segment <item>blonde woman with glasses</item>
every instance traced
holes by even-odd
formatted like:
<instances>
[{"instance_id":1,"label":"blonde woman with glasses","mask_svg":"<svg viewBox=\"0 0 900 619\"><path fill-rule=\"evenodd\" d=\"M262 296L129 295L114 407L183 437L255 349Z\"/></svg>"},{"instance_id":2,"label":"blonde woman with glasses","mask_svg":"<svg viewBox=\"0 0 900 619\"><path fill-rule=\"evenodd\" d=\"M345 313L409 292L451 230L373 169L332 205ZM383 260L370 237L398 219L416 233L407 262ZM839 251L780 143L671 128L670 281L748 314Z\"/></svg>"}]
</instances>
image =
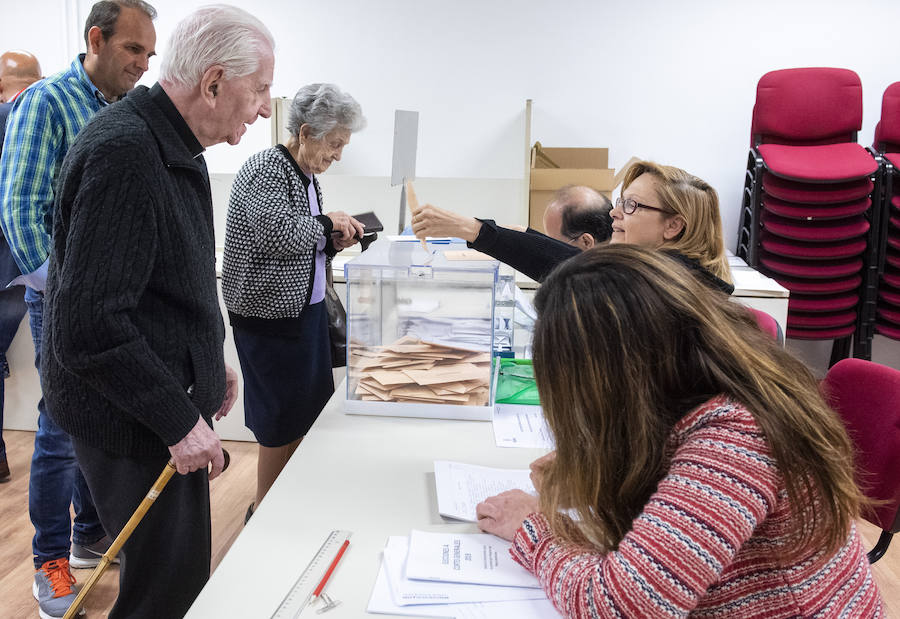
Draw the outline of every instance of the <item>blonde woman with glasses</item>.
<instances>
[{"instance_id":1,"label":"blonde woman with glasses","mask_svg":"<svg viewBox=\"0 0 900 619\"><path fill-rule=\"evenodd\" d=\"M610 244L628 243L647 248L668 251L711 287L731 294L733 290L724 244L717 191L705 181L678 168L639 160L629 168L623 181L623 189L611 212L613 231ZM497 226L493 220L466 217L426 204L412 219L413 232L420 238L428 236L455 236L466 240L469 246L497 258L538 281L542 281L557 264L581 253L579 248L539 234L523 233Z\"/></svg>"}]
</instances>

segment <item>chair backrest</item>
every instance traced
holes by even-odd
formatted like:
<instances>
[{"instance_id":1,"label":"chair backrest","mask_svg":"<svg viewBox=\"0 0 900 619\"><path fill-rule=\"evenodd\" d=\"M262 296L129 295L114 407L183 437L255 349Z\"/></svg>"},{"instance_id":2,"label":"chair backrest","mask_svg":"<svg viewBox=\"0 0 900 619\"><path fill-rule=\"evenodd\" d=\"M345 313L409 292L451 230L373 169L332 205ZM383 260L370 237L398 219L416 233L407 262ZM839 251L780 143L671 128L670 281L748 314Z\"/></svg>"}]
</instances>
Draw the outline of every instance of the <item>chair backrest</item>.
<instances>
[{"instance_id":1,"label":"chair backrest","mask_svg":"<svg viewBox=\"0 0 900 619\"><path fill-rule=\"evenodd\" d=\"M900 531L900 371L862 359L851 358L841 360L829 369L822 385L823 394L842 419L856 449L856 468L857 482L867 497L885 502L864 511L864 517L886 531L894 533Z\"/></svg>"},{"instance_id":2,"label":"chair backrest","mask_svg":"<svg viewBox=\"0 0 900 619\"><path fill-rule=\"evenodd\" d=\"M881 117L875 130L874 148L881 152L900 152L900 82L895 82L887 87L883 95Z\"/></svg>"},{"instance_id":3,"label":"chair backrest","mask_svg":"<svg viewBox=\"0 0 900 619\"><path fill-rule=\"evenodd\" d=\"M756 101L753 112L751 145L770 143L801 145L813 145L856 141L856 134L861 128L863 111L861 82L859 76L851 70L834 68L797 68L774 71L765 74L758 83Z\"/></svg>"},{"instance_id":4,"label":"chair backrest","mask_svg":"<svg viewBox=\"0 0 900 619\"><path fill-rule=\"evenodd\" d=\"M746 308L753 314L760 329L769 335L780 344L784 344L784 337L780 326L773 316L763 311L750 307Z\"/></svg>"}]
</instances>

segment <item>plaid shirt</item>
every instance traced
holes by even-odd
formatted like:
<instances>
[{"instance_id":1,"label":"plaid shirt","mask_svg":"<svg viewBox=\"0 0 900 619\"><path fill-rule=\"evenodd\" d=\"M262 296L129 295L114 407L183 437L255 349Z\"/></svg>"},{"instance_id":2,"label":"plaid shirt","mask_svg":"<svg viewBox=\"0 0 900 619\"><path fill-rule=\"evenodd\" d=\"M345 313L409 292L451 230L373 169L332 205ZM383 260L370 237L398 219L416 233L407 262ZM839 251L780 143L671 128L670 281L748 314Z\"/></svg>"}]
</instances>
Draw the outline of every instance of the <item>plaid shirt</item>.
<instances>
[{"instance_id":1,"label":"plaid shirt","mask_svg":"<svg viewBox=\"0 0 900 619\"><path fill-rule=\"evenodd\" d=\"M108 103L83 70L83 53L64 71L34 84L19 95L9 116L0 161L0 224L19 268L25 276L39 270L47 260L51 249L50 236L52 225L55 181L66 153L80 131L97 111Z\"/></svg>"}]
</instances>

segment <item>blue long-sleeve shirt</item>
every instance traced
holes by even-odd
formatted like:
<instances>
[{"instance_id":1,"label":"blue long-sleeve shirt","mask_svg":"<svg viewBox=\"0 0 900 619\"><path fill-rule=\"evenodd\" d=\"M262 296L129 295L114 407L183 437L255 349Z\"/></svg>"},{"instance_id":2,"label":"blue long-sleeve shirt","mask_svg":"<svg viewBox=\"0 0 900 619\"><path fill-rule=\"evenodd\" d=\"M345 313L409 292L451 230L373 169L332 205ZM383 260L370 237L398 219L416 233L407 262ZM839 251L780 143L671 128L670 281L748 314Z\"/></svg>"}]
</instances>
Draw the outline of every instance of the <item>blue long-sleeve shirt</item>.
<instances>
[{"instance_id":1,"label":"blue long-sleeve shirt","mask_svg":"<svg viewBox=\"0 0 900 619\"><path fill-rule=\"evenodd\" d=\"M0 223L17 265L24 275L23 282L36 289L43 289L46 276L46 264L51 248L50 239L56 178L65 155L88 120L108 102L85 73L82 54L64 71L36 83L19 95L9 116L0 161Z\"/></svg>"}]
</instances>

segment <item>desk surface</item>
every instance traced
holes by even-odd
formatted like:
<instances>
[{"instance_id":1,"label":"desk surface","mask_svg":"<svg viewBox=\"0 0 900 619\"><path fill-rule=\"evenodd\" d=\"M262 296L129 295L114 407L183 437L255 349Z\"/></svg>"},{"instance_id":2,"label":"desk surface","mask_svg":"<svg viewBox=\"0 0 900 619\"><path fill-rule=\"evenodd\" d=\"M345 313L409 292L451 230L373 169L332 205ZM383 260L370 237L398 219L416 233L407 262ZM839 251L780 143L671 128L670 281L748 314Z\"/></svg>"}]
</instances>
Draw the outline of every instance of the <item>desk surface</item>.
<instances>
[{"instance_id":1,"label":"desk surface","mask_svg":"<svg viewBox=\"0 0 900 619\"><path fill-rule=\"evenodd\" d=\"M345 529L353 532L349 549L326 587L329 595L343 603L323 616L329 619L364 616L380 562L380 554L389 535L408 535L412 528L477 532L475 524L444 520L437 512L432 461L441 459L508 468L525 468L545 450L496 448L490 422L476 422L346 415L343 411L344 387L342 383L243 531L228 552L186 616L197 618L220 617L269 618L331 530ZM317 616L310 607L301 616Z\"/></svg>"}]
</instances>

